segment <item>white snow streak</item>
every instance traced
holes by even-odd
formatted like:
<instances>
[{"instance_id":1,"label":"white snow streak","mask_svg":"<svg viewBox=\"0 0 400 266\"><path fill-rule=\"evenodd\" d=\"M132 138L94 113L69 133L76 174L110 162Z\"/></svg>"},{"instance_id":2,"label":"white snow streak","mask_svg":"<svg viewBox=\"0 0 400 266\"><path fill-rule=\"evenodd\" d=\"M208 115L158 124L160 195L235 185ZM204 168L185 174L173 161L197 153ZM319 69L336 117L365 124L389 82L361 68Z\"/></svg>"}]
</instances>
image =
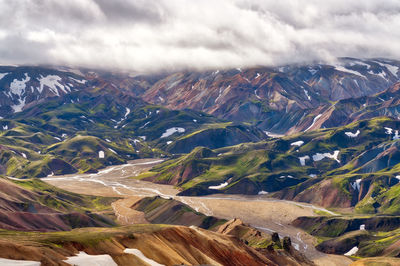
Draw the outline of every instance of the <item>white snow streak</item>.
<instances>
[{"instance_id":1,"label":"white snow streak","mask_svg":"<svg viewBox=\"0 0 400 266\"><path fill-rule=\"evenodd\" d=\"M345 134L349 137L353 138L357 137L360 133L360 130L357 130L356 133L349 132L345 132Z\"/></svg>"},{"instance_id":2,"label":"white snow streak","mask_svg":"<svg viewBox=\"0 0 400 266\"><path fill-rule=\"evenodd\" d=\"M323 114L320 114L315 117L314 118L312 123L305 131L305 132L312 128L316 122L322 115Z\"/></svg>"}]
</instances>

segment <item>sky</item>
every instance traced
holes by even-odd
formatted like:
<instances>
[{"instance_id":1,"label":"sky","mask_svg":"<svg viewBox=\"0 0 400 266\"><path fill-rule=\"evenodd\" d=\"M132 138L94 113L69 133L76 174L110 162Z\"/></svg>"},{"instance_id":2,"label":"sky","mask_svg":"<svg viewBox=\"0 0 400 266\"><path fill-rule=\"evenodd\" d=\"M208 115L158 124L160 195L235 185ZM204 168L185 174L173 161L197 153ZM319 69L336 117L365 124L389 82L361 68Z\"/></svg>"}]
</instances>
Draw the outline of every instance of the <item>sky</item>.
<instances>
[{"instance_id":1,"label":"sky","mask_svg":"<svg viewBox=\"0 0 400 266\"><path fill-rule=\"evenodd\" d=\"M380 57L400 59L400 0L135 0L0 0L0 64L43 64L62 65L146 72L189 69L212 69L259 66L276 66L294 63L321 62L334 62L336 58L345 56L363 58Z\"/></svg>"}]
</instances>

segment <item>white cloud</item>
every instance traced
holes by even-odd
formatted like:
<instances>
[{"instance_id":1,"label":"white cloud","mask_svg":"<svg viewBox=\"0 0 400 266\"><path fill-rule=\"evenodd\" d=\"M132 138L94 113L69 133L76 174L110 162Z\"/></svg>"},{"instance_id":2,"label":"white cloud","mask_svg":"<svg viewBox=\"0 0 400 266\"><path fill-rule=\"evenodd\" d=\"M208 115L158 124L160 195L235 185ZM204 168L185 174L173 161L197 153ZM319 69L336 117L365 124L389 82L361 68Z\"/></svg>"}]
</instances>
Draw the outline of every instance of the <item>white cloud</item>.
<instances>
[{"instance_id":1,"label":"white cloud","mask_svg":"<svg viewBox=\"0 0 400 266\"><path fill-rule=\"evenodd\" d=\"M329 61L341 56L362 57L385 57L400 58L400 0L367 0L359 1L337 0L258 0L203 0L199 1L187 0L155 0L151 1L139 0L72 0L68 1L48 0L37 1L25 0L12 1L0 0L0 9L2 13L14 15L0 17L0 55L1 63L34 64L46 63L111 68L118 68L141 71L146 71L176 68L217 68L262 65L277 65L314 60Z\"/></svg>"}]
</instances>

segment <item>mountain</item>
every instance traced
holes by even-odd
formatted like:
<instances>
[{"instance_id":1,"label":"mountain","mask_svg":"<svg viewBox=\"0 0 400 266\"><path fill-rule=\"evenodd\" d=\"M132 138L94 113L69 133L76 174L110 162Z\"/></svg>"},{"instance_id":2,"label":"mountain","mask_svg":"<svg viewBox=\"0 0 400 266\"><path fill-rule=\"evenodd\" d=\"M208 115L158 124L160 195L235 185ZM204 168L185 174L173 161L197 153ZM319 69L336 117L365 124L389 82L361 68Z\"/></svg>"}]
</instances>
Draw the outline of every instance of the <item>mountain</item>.
<instances>
[{"instance_id":1,"label":"mountain","mask_svg":"<svg viewBox=\"0 0 400 266\"><path fill-rule=\"evenodd\" d=\"M232 121L250 122L264 130L280 133L295 132L306 129L313 124L313 118L323 109L334 109L336 101L374 95L383 91L399 80L400 75L399 70L400 62L395 60L379 59L364 60L351 58L341 58L336 65L319 64L299 65L292 65L275 68L268 68L262 67L256 68L223 70L200 72L183 72L173 73L157 82L142 95L143 99L151 103L160 104L173 109L181 109L188 108L205 112ZM299 127L300 122L307 122L307 127ZM320 123L315 129L322 127Z\"/></svg>"},{"instance_id":2,"label":"mountain","mask_svg":"<svg viewBox=\"0 0 400 266\"><path fill-rule=\"evenodd\" d=\"M263 130L281 134L342 125L349 122L347 116L356 117L359 113L373 109L376 100L385 99L378 95L400 80L400 61L385 59L370 59L342 58L335 64L319 64L291 65L273 68L261 67L207 71L189 71L157 74L135 75L128 73L115 73L97 70L75 69L60 67L0 67L0 90L6 97L0 103L0 116L7 117L11 114L52 99L85 91L102 91L103 95L113 96L120 95L129 96L151 104L160 105L173 110L191 109L212 115L226 121L250 123ZM81 97L70 97L70 101L80 101ZM376 115L369 111L369 115Z\"/></svg>"},{"instance_id":3,"label":"mountain","mask_svg":"<svg viewBox=\"0 0 400 266\"><path fill-rule=\"evenodd\" d=\"M95 172L99 169L111 164L121 164L135 158L164 157L172 154L189 152L199 144L212 148L216 148L246 142L255 142L268 138L259 128L245 124L229 122L204 113L190 110L170 110L161 106L151 105L125 91L116 87L111 81L107 81L90 72L84 76L79 76L75 73L35 67L17 67L15 68L4 68L7 74L2 78L4 93L9 94L13 102L21 98L31 99L34 94L33 100L24 100L25 105L15 112L9 112L13 105L1 104L7 112L7 117L0 120L0 172L15 177L42 177L53 174L66 174L78 172ZM14 88L12 83L25 73L28 78L20 84L20 95L10 94L8 90ZM53 76L57 74L60 79L55 83L40 83L41 77ZM31 87L36 89L26 90Z\"/></svg>"},{"instance_id":4,"label":"mountain","mask_svg":"<svg viewBox=\"0 0 400 266\"><path fill-rule=\"evenodd\" d=\"M116 226L123 221L112 214L110 203L116 199L78 195L48 185L35 178L76 173L95 173L106 166L126 163L137 158L165 158L163 162L135 178L174 186L180 190L179 196L198 196L212 194L241 194L310 203L328 208L333 212L316 211L319 217L301 217L291 223L317 238L317 250L328 253L343 254L354 248L352 256L398 256L400 176L400 102L399 61L383 59L366 59L342 58L335 64L292 65L274 68L260 67L206 71L187 71L140 75L129 73L41 66L0 67L0 129L0 190L0 235L0 249L10 258L20 258L56 264L81 251L79 256L104 255L106 259L125 265L134 261L139 265L154 261L165 264L228 264L233 262L238 265L313 265L304 256L291 248L290 239L267 235L236 219L227 222L217 217L207 216L176 200L157 197L141 199L129 205L132 199L123 199L127 211L137 214L141 221L154 224L137 226ZM54 233L20 232L15 231L67 231ZM33 244L25 249L21 245L28 240ZM73 230L82 227L105 227Z\"/></svg>"},{"instance_id":5,"label":"mountain","mask_svg":"<svg viewBox=\"0 0 400 266\"><path fill-rule=\"evenodd\" d=\"M201 195L215 193L238 194L270 194L274 197L317 204L321 206L342 208L355 207L355 212L370 213L400 214L396 203L399 189L400 163L399 137L400 122L387 118L377 118L369 120L362 120L342 127L306 132L257 143L242 144L213 150L199 147L188 154L176 159L164 162L138 177L150 181L176 185L182 189L180 195Z\"/></svg>"},{"instance_id":6,"label":"mountain","mask_svg":"<svg viewBox=\"0 0 400 266\"><path fill-rule=\"evenodd\" d=\"M0 92L2 96L0 99L0 116L4 117L12 113L21 112L25 107L33 106L40 102L49 98L58 97L80 90L86 87L88 81L80 75L69 72L64 72L54 69L50 69L39 67L12 67L0 66Z\"/></svg>"}]
</instances>

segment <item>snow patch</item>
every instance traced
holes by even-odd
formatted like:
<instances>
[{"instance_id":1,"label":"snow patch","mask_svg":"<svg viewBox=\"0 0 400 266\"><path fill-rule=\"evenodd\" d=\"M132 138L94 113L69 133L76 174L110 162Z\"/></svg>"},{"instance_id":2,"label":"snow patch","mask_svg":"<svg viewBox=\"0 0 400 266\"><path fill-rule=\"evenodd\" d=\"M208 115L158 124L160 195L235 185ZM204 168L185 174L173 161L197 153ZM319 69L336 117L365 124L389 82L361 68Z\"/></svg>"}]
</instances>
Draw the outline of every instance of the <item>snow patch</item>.
<instances>
[{"instance_id":1,"label":"snow patch","mask_svg":"<svg viewBox=\"0 0 400 266\"><path fill-rule=\"evenodd\" d=\"M27 159L27 155L25 153L21 153L22 156L26 159Z\"/></svg>"},{"instance_id":2,"label":"snow patch","mask_svg":"<svg viewBox=\"0 0 400 266\"><path fill-rule=\"evenodd\" d=\"M221 185L211 186L207 187L210 189L214 189L218 190L223 188L227 186L228 184L228 182L224 182L224 183L219 184Z\"/></svg>"},{"instance_id":3,"label":"snow patch","mask_svg":"<svg viewBox=\"0 0 400 266\"><path fill-rule=\"evenodd\" d=\"M310 177L313 178L317 177L317 175L315 174L309 174Z\"/></svg>"},{"instance_id":4,"label":"snow patch","mask_svg":"<svg viewBox=\"0 0 400 266\"><path fill-rule=\"evenodd\" d=\"M101 158L105 158L105 154L104 151L99 151L98 153L98 157Z\"/></svg>"},{"instance_id":5,"label":"snow patch","mask_svg":"<svg viewBox=\"0 0 400 266\"><path fill-rule=\"evenodd\" d=\"M297 141L290 144L292 146L298 146L299 147L304 144L304 141L300 141L302 140L298 141Z\"/></svg>"},{"instance_id":6,"label":"snow patch","mask_svg":"<svg viewBox=\"0 0 400 266\"><path fill-rule=\"evenodd\" d=\"M62 90L65 94L66 93L71 90L67 87L65 87L59 82L63 79L57 75L49 75L45 77L41 76L40 80L39 78L40 86L39 92L42 93L44 86L47 86L55 95L60 96L58 88Z\"/></svg>"},{"instance_id":7,"label":"snow patch","mask_svg":"<svg viewBox=\"0 0 400 266\"><path fill-rule=\"evenodd\" d=\"M381 66L386 67L396 78L397 76L397 72L399 71L399 67L397 66L385 63L377 62L379 61L373 61L376 63L380 65Z\"/></svg>"},{"instance_id":8,"label":"snow patch","mask_svg":"<svg viewBox=\"0 0 400 266\"><path fill-rule=\"evenodd\" d=\"M26 97L22 99L19 99L19 104L11 106L12 110L13 109L15 113L20 112L21 112L26 103Z\"/></svg>"},{"instance_id":9,"label":"snow patch","mask_svg":"<svg viewBox=\"0 0 400 266\"><path fill-rule=\"evenodd\" d=\"M31 78L27 75L29 74L25 73L25 78L21 79L22 80L14 79L12 83L11 81L10 88L10 92L14 94L14 95L18 95L21 99L22 94L25 92L26 84Z\"/></svg>"},{"instance_id":10,"label":"snow patch","mask_svg":"<svg viewBox=\"0 0 400 266\"><path fill-rule=\"evenodd\" d=\"M117 152L110 148L108 148L109 150L115 154L117 154Z\"/></svg>"},{"instance_id":11,"label":"snow patch","mask_svg":"<svg viewBox=\"0 0 400 266\"><path fill-rule=\"evenodd\" d=\"M349 132L345 132L345 134L349 137L353 138L357 137L360 133L360 130L357 130L356 133Z\"/></svg>"},{"instance_id":12,"label":"snow patch","mask_svg":"<svg viewBox=\"0 0 400 266\"><path fill-rule=\"evenodd\" d=\"M388 81L388 79L385 72L381 71L379 73L375 73L375 72L371 70L367 72L370 73L368 74L379 76L387 81Z\"/></svg>"},{"instance_id":13,"label":"snow patch","mask_svg":"<svg viewBox=\"0 0 400 266\"><path fill-rule=\"evenodd\" d=\"M367 79L366 77L357 71L348 69L343 66L337 65L336 67L335 65L335 69L341 72L345 72L361 77Z\"/></svg>"},{"instance_id":14,"label":"snow patch","mask_svg":"<svg viewBox=\"0 0 400 266\"><path fill-rule=\"evenodd\" d=\"M184 128L177 127L173 127L168 129L162 134L160 138L164 138L168 137L177 132L180 133L186 132Z\"/></svg>"},{"instance_id":15,"label":"snow patch","mask_svg":"<svg viewBox=\"0 0 400 266\"><path fill-rule=\"evenodd\" d=\"M305 161L310 159L310 158L307 154L306 156L300 157L299 156L300 164L303 166L305 166Z\"/></svg>"},{"instance_id":16,"label":"snow patch","mask_svg":"<svg viewBox=\"0 0 400 266\"><path fill-rule=\"evenodd\" d=\"M365 228L365 224L361 224L363 225L360 225L360 229L358 230L367 230Z\"/></svg>"},{"instance_id":17,"label":"snow patch","mask_svg":"<svg viewBox=\"0 0 400 266\"><path fill-rule=\"evenodd\" d=\"M360 191L360 187L361 179L357 179L355 182L351 183L352 188L355 190L356 190Z\"/></svg>"},{"instance_id":18,"label":"snow patch","mask_svg":"<svg viewBox=\"0 0 400 266\"><path fill-rule=\"evenodd\" d=\"M281 176L278 178L283 179L287 177L288 178L295 178L293 176L289 175L285 176Z\"/></svg>"},{"instance_id":19,"label":"snow patch","mask_svg":"<svg viewBox=\"0 0 400 266\"><path fill-rule=\"evenodd\" d=\"M127 249L124 250L124 253L132 254L139 258L143 261L151 266L165 266L162 264L160 264L153 260L146 257L140 250L131 248Z\"/></svg>"},{"instance_id":20,"label":"snow patch","mask_svg":"<svg viewBox=\"0 0 400 266\"><path fill-rule=\"evenodd\" d=\"M8 125L4 125L6 126L2 126L3 130L8 130Z\"/></svg>"},{"instance_id":21,"label":"snow patch","mask_svg":"<svg viewBox=\"0 0 400 266\"><path fill-rule=\"evenodd\" d=\"M358 251L359 250L358 247L354 246L356 247L354 247L346 253L343 255L347 256L351 256L355 255Z\"/></svg>"},{"instance_id":22,"label":"snow patch","mask_svg":"<svg viewBox=\"0 0 400 266\"><path fill-rule=\"evenodd\" d=\"M172 143L172 141L167 141L166 144L168 145Z\"/></svg>"},{"instance_id":23,"label":"snow patch","mask_svg":"<svg viewBox=\"0 0 400 266\"><path fill-rule=\"evenodd\" d=\"M397 66L386 64L382 64L396 77L398 77L397 74L399 71L399 67Z\"/></svg>"},{"instance_id":24,"label":"snow patch","mask_svg":"<svg viewBox=\"0 0 400 266\"><path fill-rule=\"evenodd\" d=\"M96 266L117 266L117 265L114 261L110 255L89 255L82 251L77 255L72 257L68 257L68 259L63 261L65 262L75 266L85 266L89 265Z\"/></svg>"},{"instance_id":25,"label":"snow patch","mask_svg":"<svg viewBox=\"0 0 400 266\"><path fill-rule=\"evenodd\" d=\"M308 91L305 89L304 88L304 92L307 97L309 101L311 101L311 97L309 95Z\"/></svg>"},{"instance_id":26,"label":"snow patch","mask_svg":"<svg viewBox=\"0 0 400 266\"><path fill-rule=\"evenodd\" d=\"M385 131L386 129L385 133L391 135L393 131L393 129L388 127L384 127Z\"/></svg>"},{"instance_id":27,"label":"snow patch","mask_svg":"<svg viewBox=\"0 0 400 266\"><path fill-rule=\"evenodd\" d=\"M366 67L368 70L371 66L368 64L358 60L350 63L348 64L351 66L357 65L362 66L366 66Z\"/></svg>"},{"instance_id":28,"label":"snow patch","mask_svg":"<svg viewBox=\"0 0 400 266\"><path fill-rule=\"evenodd\" d=\"M12 83L11 81L10 88L10 92L15 95L18 95L19 97L18 102L19 100L19 103L15 105L11 106L15 113L22 111L22 110L25 105L25 102L26 98L25 96L22 100L22 96L25 92L26 87L26 83L31 79L28 75L29 74L25 73L25 78L21 80L14 79Z\"/></svg>"},{"instance_id":29,"label":"snow patch","mask_svg":"<svg viewBox=\"0 0 400 266\"><path fill-rule=\"evenodd\" d=\"M129 107L128 109L126 106L126 112L124 116L125 118L126 119L128 115L129 115L131 111Z\"/></svg>"},{"instance_id":30,"label":"snow patch","mask_svg":"<svg viewBox=\"0 0 400 266\"><path fill-rule=\"evenodd\" d=\"M258 192L258 195L265 195L269 193L267 192L262 190Z\"/></svg>"},{"instance_id":31,"label":"snow patch","mask_svg":"<svg viewBox=\"0 0 400 266\"><path fill-rule=\"evenodd\" d=\"M340 151L338 150L336 150L332 153L334 154L326 153L317 153L314 155L312 157L314 161L319 161L325 158L328 158L336 160L339 164L340 162L340 160L338 160L338 156Z\"/></svg>"},{"instance_id":32,"label":"snow patch","mask_svg":"<svg viewBox=\"0 0 400 266\"><path fill-rule=\"evenodd\" d=\"M86 80L82 79L84 80L80 80L70 77L70 79L74 80L76 82L81 84L85 84L86 82Z\"/></svg>"},{"instance_id":33,"label":"snow patch","mask_svg":"<svg viewBox=\"0 0 400 266\"><path fill-rule=\"evenodd\" d=\"M400 139L399 132L397 129L395 132L395 135L393 136L393 140L397 140Z\"/></svg>"}]
</instances>

